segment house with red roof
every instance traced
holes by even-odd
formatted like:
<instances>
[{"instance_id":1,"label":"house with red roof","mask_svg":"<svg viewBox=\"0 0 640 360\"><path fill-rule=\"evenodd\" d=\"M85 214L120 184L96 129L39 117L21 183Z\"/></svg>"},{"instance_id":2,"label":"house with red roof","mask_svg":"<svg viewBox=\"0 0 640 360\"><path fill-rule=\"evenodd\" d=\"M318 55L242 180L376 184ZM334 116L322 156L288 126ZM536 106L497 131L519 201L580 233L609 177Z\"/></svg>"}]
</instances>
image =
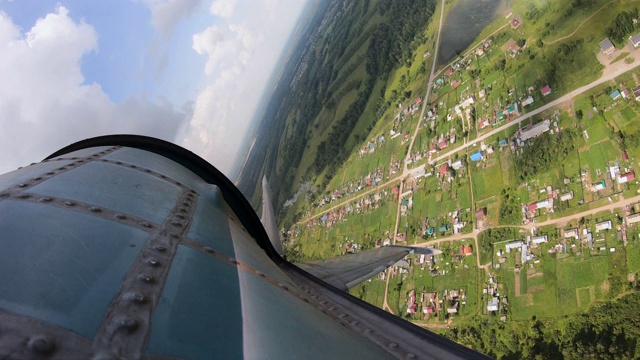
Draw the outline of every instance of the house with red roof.
<instances>
[{"instance_id":1,"label":"house with red roof","mask_svg":"<svg viewBox=\"0 0 640 360\"><path fill-rule=\"evenodd\" d=\"M544 96L549 95L552 91L548 84L541 88L541 94Z\"/></svg>"},{"instance_id":2,"label":"house with red roof","mask_svg":"<svg viewBox=\"0 0 640 360\"><path fill-rule=\"evenodd\" d=\"M451 76L453 72L453 70L454 69L450 68L446 71L445 75L447 76Z\"/></svg>"},{"instance_id":3,"label":"house with red roof","mask_svg":"<svg viewBox=\"0 0 640 360\"><path fill-rule=\"evenodd\" d=\"M622 184L633 180L635 179L635 173L632 171L631 171L627 173L619 176L618 179L618 183Z\"/></svg>"}]
</instances>

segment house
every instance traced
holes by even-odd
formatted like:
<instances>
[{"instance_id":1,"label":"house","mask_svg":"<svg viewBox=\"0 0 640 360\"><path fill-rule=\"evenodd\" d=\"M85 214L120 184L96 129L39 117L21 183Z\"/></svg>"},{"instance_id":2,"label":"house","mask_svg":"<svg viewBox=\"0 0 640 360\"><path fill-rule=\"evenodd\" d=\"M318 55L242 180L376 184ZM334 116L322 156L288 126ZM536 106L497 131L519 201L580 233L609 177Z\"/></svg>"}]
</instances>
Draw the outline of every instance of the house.
<instances>
[{"instance_id":1,"label":"house","mask_svg":"<svg viewBox=\"0 0 640 360\"><path fill-rule=\"evenodd\" d=\"M470 245L460 245L459 251L460 255L462 255L467 256L472 255L472 246Z\"/></svg>"},{"instance_id":2,"label":"house","mask_svg":"<svg viewBox=\"0 0 640 360\"><path fill-rule=\"evenodd\" d=\"M460 170L463 166L462 161L460 160L457 161L452 163L451 167L455 170Z\"/></svg>"},{"instance_id":3,"label":"house","mask_svg":"<svg viewBox=\"0 0 640 360\"><path fill-rule=\"evenodd\" d=\"M512 51L517 45L516 41L512 38L510 38L501 48L502 51L506 53Z\"/></svg>"},{"instance_id":4,"label":"house","mask_svg":"<svg viewBox=\"0 0 640 360\"><path fill-rule=\"evenodd\" d=\"M600 190L602 190L606 188L606 184L604 180L603 180L599 182L591 185L591 190L592 192L596 192Z\"/></svg>"},{"instance_id":5,"label":"house","mask_svg":"<svg viewBox=\"0 0 640 360\"><path fill-rule=\"evenodd\" d=\"M534 102L534 98L531 96L530 96L521 102L522 106L526 106L532 104Z\"/></svg>"},{"instance_id":6,"label":"house","mask_svg":"<svg viewBox=\"0 0 640 360\"><path fill-rule=\"evenodd\" d=\"M492 297L488 302L487 309L488 311L493 312L500 310L499 309L499 299L496 297Z\"/></svg>"},{"instance_id":7,"label":"house","mask_svg":"<svg viewBox=\"0 0 640 360\"><path fill-rule=\"evenodd\" d=\"M573 199L574 195L573 191L570 191L570 192L563 194L560 196L560 200L563 201L567 201Z\"/></svg>"},{"instance_id":8,"label":"house","mask_svg":"<svg viewBox=\"0 0 640 360\"><path fill-rule=\"evenodd\" d=\"M505 245L505 249L508 254L511 250L515 250L521 248L524 243L522 240L518 240L513 242L512 242Z\"/></svg>"},{"instance_id":9,"label":"house","mask_svg":"<svg viewBox=\"0 0 640 360\"><path fill-rule=\"evenodd\" d=\"M485 219L487 214L487 208L485 207L483 208L481 208L476 211L475 216L477 222Z\"/></svg>"},{"instance_id":10,"label":"house","mask_svg":"<svg viewBox=\"0 0 640 360\"><path fill-rule=\"evenodd\" d=\"M640 45L640 33L633 35L629 37L629 40L634 47L634 48L638 48Z\"/></svg>"},{"instance_id":11,"label":"house","mask_svg":"<svg viewBox=\"0 0 640 360\"><path fill-rule=\"evenodd\" d=\"M508 144L508 141L505 137L504 139L500 139L498 143L498 144L500 147L505 146Z\"/></svg>"},{"instance_id":12,"label":"house","mask_svg":"<svg viewBox=\"0 0 640 360\"><path fill-rule=\"evenodd\" d=\"M478 95L481 100L484 100L486 96L486 90L484 89L482 89L479 93Z\"/></svg>"},{"instance_id":13,"label":"house","mask_svg":"<svg viewBox=\"0 0 640 360\"><path fill-rule=\"evenodd\" d=\"M630 225L640 221L640 213L635 213L637 214L630 215L625 218L625 221L627 225Z\"/></svg>"},{"instance_id":14,"label":"house","mask_svg":"<svg viewBox=\"0 0 640 360\"><path fill-rule=\"evenodd\" d=\"M638 86L632 89L632 91L633 95L636 100L636 101L640 101L640 86Z\"/></svg>"},{"instance_id":15,"label":"house","mask_svg":"<svg viewBox=\"0 0 640 360\"><path fill-rule=\"evenodd\" d=\"M540 89L542 95L545 96L549 95L552 91L549 85L546 85Z\"/></svg>"},{"instance_id":16,"label":"house","mask_svg":"<svg viewBox=\"0 0 640 360\"><path fill-rule=\"evenodd\" d=\"M516 17L512 19L510 23L513 30L517 28L521 25L521 21L522 21L520 17Z\"/></svg>"},{"instance_id":17,"label":"house","mask_svg":"<svg viewBox=\"0 0 640 360\"><path fill-rule=\"evenodd\" d=\"M459 302L456 301L456 302L451 305L447 308L447 313L450 314L457 314L458 312L458 308Z\"/></svg>"},{"instance_id":18,"label":"house","mask_svg":"<svg viewBox=\"0 0 640 360\"><path fill-rule=\"evenodd\" d=\"M443 163L440 167L439 170L439 174L442 176L447 175L448 173L449 168L447 163Z\"/></svg>"},{"instance_id":19,"label":"house","mask_svg":"<svg viewBox=\"0 0 640 360\"><path fill-rule=\"evenodd\" d=\"M452 75L453 74L453 70L452 68L448 68L446 72L445 73L445 74L447 77Z\"/></svg>"},{"instance_id":20,"label":"house","mask_svg":"<svg viewBox=\"0 0 640 360\"><path fill-rule=\"evenodd\" d=\"M574 229L569 229L564 231L564 238L568 238L573 237L576 239L580 238L579 237L579 233L577 228L572 228Z\"/></svg>"},{"instance_id":21,"label":"house","mask_svg":"<svg viewBox=\"0 0 640 360\"><path fill-rule=\"evenodd\" d=\"M450 229L450 225L448 224L440 226L439 231L442 232L448 231Z\"/></svg>"},{"instance_id":22,"label":"house","mask_svg":"<svg viewBox=\"0 0 640 360\"><path fill-rule=\"evenodd\" d=\"M482 152L478 151L478 152L471 154L470 159L472 160L470 161L476 162L482 159L483 157L483 156Z\"/></svg>"},{"instance_id":23,"label":"house","mask_svg":"<svg viewBox=\"0 0 640 360\"><path fill-rule=\"evenodd\" d=\"M612 222L609 220L608 220L596 224L596 231L600 231L605 230L612 229Z\"/></svg>"},{"instance_id":24,"label":"house","mask_svg":"<svg viewBox=\"0 0 640 360\"><path fill-rule=\"evenodd\" d=\"M631 181L635 179L635 173L632 171L631 171L627 173L619 176L618 179L618 183L621 184Z\"/></svg>"},{"instance_id":25,"label":"house","mask_svg":"<svg viewBox=\"0 0 640 360\"><path fill-rule=\"evenodd\" d=\"M612 100L615 100L621 96L621 95L620 91L616 89L617 90L615 90L610 93L610 98L611 96Z\"/></svg>"},{"instance_id":26,"label":"house","mask_svg":"<svg viewBox=\"0 0 640 360\"><path fill-rule=\"evenodd\" d=\"M610 55L616 50L612 42L607 38L606 38L600 42L600 48L602 53L608 56Z\"/></svg>"},{"instance_id":27,"label":"house","mask_svg":"<svg viewBox=\"0 0 640 360\"><path fill-rule=\"evenodd\" d=\"M461 82L457 80L454 80L451 84L452 88L454 88L454 89L460 86L461 84Z\"/></svg>"},{"instance_id":28,"label":"house","mask_svg":"<svg viewBox=\"0 0 640 360\"><path fill-rule=\"evenodd\" d=\"M543 243L547 243L548 239L547 240L547 235L540 235L542 236L537 236L532 238L531 240L534 245L538 245Z\"/></svg>"},{"instance_id":29,"label":"house","mask_svg":"<svg viewBox=\"0 0 640 360\"><path fill-rule=\"evenodd\" d=\"M396 235L396 242L406 242L406 233L401 233Z\"/></svg>"}]
</instances>

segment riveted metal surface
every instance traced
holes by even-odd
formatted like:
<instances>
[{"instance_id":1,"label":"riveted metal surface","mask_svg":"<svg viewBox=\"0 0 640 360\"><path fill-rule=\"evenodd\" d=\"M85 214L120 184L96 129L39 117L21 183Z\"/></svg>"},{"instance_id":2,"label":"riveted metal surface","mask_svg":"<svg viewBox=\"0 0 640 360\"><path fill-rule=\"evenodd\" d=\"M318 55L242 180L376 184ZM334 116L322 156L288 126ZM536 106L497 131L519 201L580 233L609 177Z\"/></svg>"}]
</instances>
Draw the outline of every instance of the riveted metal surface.
<instances>
[{"instance_id":1,"label":"riveted metal surface","mask_svg":"<svg viewBox=\"0 0 640 360\"><path fill-rule=\"evenodd\" d=\"M8 189L19 186L19 184L28 184L32 183L34 184L38 183L42 180L42 176L47 176L47 172L53 172L49 176L54 174L53 171L59 168L61 164L68 164L73 161L60 161L56 162L40 163L23 168L4 174L0 178L0 190L8 191ZM39 178L38 180L34 180L34 178Z\"/></svg>"},{"instance_id":2,"label":"riveted metal surface","mask_svg":"<svg viewBox=\"0 0 640 360\"><path fill-rule=\"evenodd\" d=\"M45 322L0 310L0 359L32 359L36 358L61 359L89 358L91 354L91 343L88 339L67 330Z\"/></svg>"},{"instance_id":3,"label":"riveted metal surface","mask_svg":"<svg viewBox=\"0 0 640 360\"><path fill-rule=\"evenodd\" d=\"M141 217L160 224L169 214L181 190L178 186L166 182L137 170L100 162L91 162L41 183L31 188L30 192L47 196L60 197L90 203L99 208L107 208ZM160 198L159 194L164 194Z\"/></svg>"},{"instance_id":4,"label":"riveted metal surface","mask_svg":"<svg viewBox=\"0 0 640 360\"><path fill-rule=\"evenodd\" d=\"M108 160L117 161L153 171L163 175L189 187L194 188L197 184L202 183L202 179L179 164L164 157L148 151L131 148L122 148L103 157Z\"/></svg>"},{"instance_id":5,"label":"riveted metal surface","mask_svg":"<svg viewBox=\"0 0 640 360\"><path fill-rule=\"evenodd\" d=\"M96 353L111 352L115 354L126 354L141 357L146 347L149 336L151 317L157 305L164 286L170 268L175 268L174 260L177 244L177 239L181 238L189 225L188 219L192 216L192 212L186 212L181 228L176 232L173 228L172 223L176 219L171 215L165 218L161 225L154 227L141 253L129 270L123 282L119 292L115 297L94 340L93 348ZM184 201L194 204L198 202L196 196L188 196L191 191L184 189L174 201L173 211Z\"/></svg>"},{"instance_id":6,"label":"riveted metal surface","mask_svg":"<svg viewBox=\"0 0 640 360\"><path fill-rule=\"evenodd\" d=\"M61 159L82 158L98 158L104 156L108 154L112 151L118 148L113 146L101 146L97 147L93 147L82 149L64 154L63 156L59 156L48 160L49 162L54 161L60 161Z\"/></svg>"},{"instance_id":7,"label":"riveted metal surface","mask_svg":"<svg viewBox=\"0 0 640 360\"><path fill-rule=\"evenodd\" d=\"M186 236L200 243L203 245L224 253L230 256L234 256L234 247L233 242L229 233L229 227L227 218L229 210L224 208L224 201L217 186L206 185L206 191L201 191L201 199L196 206L192 224ZM191 210L189 203L185 207L184 204L174 213L177 215L182 214L181 210Z\"/></svg>"},{"instance_id":8,"label":"riveted metal surface","mask_svg":"<svg viewBox=\"0 0 640 360\"><path fill-rule=\"evenodd\" d=\"M0 308L55 324L73 331L88 338L93 337L113 296L117 293L123 277L140 252L148 234L140 230L92 215L61 210L46 204L8 200L0 202L0 227L4 239L0 253Z\"/></svg>"}]
</instances>

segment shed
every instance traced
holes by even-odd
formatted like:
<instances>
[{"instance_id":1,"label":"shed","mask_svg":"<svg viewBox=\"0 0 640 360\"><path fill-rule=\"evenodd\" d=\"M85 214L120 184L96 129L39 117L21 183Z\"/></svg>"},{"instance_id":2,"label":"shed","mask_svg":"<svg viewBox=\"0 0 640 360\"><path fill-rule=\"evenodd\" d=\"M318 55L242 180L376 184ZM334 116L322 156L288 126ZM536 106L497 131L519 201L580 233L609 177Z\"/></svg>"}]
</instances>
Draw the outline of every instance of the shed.
<instances>
[{"instance_id":1,"label":"shed","mask_svg":"<svg viewBox=\"0 0 640 360\"><path fill-rule=\"evenodd\" d=\"M472 160L470 161L476 162L482 159L483 157L483 156L482 152L478 151L478 152L471 154L470 159Z\"/></svg>"},{"instance_id":2,"label":"shed","mask_svg":"<svg viewBox=\"0 0 640 360\"><path fill-rule=\"evenodd\" d=\"M610 55L611 54L615 51L615 47L611 41L607 38L606 38L600 42L600 48L602 53L606 55Z\"/></svg>"},{"instance_id":3,"label":"shed","mask_svg":"<svg viewBox=\"0 0 640 360\"><path fill-rule=\"evenodd\" d=\"M545 96L549 95L552 91L549 85L546 85L540 89L542 95Z\"/></svg>"},{"instance_id":4,"label":"shed","mask_svg":"<svg viewBox=\"0 0 640 360\"><path fill-rule=\"evenodd\" d=\"M629 37L629 39L631 43L634 47L634 48L638 48L640 45L640 33L633 35Z\"/></svg>"}]
</instances>

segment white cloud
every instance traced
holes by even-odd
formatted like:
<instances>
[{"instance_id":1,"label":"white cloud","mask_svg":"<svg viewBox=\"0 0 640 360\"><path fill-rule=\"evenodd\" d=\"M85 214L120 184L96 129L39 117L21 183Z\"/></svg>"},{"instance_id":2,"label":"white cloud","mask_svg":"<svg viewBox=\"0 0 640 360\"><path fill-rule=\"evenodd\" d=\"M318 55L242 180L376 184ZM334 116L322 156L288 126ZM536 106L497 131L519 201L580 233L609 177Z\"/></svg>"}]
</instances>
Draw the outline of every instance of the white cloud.
<instances>
[{"instance_id":1,"label":"white cloud","mask_svg":"<svg viewBox=\"0 0 640 360\"><path fill-rule=\"evenodd\" d=\"M93 27L83 22L76 23L69 17L67 8L59 5L54 12L38 20L28 32L23 34L7 15L0 11L0 97L0 174L38 160L64 146L87 137L116 133L133 133L149 135L172 141L183 119L192 114L174 110L173 106L164 99L152 101L141 96L132 98L120 104L113 103L97 83L86 84L79 63L85 54L97 50L97 36Z\"/></svg>"},{"instance_id":2,"label":"white cloud","mask_svg":"<svg viewBox=\"0 0 640 360\"><path fill-rule=\"evenodd\" d=\"M143 0L147 7L151 10L152 16L151 22L154 28L165 37L169 37L180 20L188 18L198 7L203 0Z\"/></svg>"},{"instance_id":3,"label":"white cloud","mask_svg":"<svg viewBox=\"0 0 640 360\"><path fill-rule=\"evenodd\" d=\"M221 17L226 19L230 19L233 17L237 4L237 0L216 0L211 3L210 9L210 14Z\"/></svg>"},{"instance_id":4,"label":"white cloud","mask_svg":"<svg viewBox=\"0 0 640 360\"><path fill-rule=\"evenodd\" d=\"M265 2L248 1L238 4L234 1L215 0L210 7L210 13L215 16L215 24L193 35L192 47L198 54L208 57L203 71L209 80L205 90L197 97L190 123L183 130L179 138L182 144L205 157L224 172L228 173L240 156L255 111L264 93L267 83L303 7L305 3L297 0L276 0ZM235 7L242 8L243 12L236 12Z\"/></svg>"}]
</instances>

